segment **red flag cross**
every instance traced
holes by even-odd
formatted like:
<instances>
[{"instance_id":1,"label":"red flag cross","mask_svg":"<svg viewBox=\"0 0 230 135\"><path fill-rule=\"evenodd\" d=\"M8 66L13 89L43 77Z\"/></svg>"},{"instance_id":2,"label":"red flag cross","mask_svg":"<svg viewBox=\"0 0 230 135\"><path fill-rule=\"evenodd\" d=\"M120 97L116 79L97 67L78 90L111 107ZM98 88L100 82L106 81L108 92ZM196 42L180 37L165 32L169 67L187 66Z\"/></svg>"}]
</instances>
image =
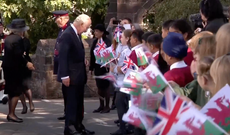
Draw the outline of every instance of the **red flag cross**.
<instances>
[{"instance_id":1,"label":"red flag cross","mask_svg":"<svg viewBox=\"0 0 230 135\"><path fill-rule=\"evenodd\" d=\"M165 91L165 96L162 101L161 104L161 106L158 111L158 117L162 120L158 123L157 124L152 131L155 133L160 132L158 131L163 130L161 133L161 135L167 135L167 134L170 130L172 126L178 122L180 116L190 108L181 98L173 94L172 91L168 90Z\"/></svg>"},{"instance_id":2,"label":"red flag cross","mask_svg":"<svg viewBox=\"0 0 230 135\"><path fill-rule=\"evenodd\" d=\"M126 61L125 59L124 62L127 66L127 68L130 68L130 66L134 65L134 64L130 58L126 57Z\"/></svg>"},{"instance_id":3,"label":"red flag cross","mask_svg":"<svg viewBox=\"0 0 230 135\"><path fill-rule=\"evenodd\" d=\"M97 43L98 47L96 48L100 48L96 50L98 51L95 53L99 54L101 50L104 50L106 48L105 43L105 42L100 43L100 42Z\"/></svg>"}]
</instances>

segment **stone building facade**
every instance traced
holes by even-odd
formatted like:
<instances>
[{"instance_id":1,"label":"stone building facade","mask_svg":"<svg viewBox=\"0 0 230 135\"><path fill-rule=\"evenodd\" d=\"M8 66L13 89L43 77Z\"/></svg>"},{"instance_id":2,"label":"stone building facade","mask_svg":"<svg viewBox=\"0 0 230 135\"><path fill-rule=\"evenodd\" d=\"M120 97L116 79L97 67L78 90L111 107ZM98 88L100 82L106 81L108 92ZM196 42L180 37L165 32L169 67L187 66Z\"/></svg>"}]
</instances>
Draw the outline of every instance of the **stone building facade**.
<instances>
[{"instance_id":1,"label":"stone building facade","mask_svg":"<svg viewBox=\"0 0 230 135\"><path fill-rule=\"evenodd\" d=\"M107 25L110 19L110 18L114 17L118 19L121 19L125 17L129 17L134 23L138 23L141 24L143 20L143 15L159 0L109 0L109 6L107 12L107 14L105 18L105 22Z\"/></svg>"}]
</instances>

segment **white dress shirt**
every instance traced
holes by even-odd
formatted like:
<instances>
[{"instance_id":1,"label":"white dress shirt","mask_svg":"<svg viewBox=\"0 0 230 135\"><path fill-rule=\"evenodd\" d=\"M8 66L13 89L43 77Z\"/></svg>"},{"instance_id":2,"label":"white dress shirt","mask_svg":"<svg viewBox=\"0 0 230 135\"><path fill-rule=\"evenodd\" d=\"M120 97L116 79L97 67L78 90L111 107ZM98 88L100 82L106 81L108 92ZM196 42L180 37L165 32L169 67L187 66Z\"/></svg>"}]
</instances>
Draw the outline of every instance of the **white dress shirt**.
<instances>
[{"instance_id":1,"label":"white dress shirt","mask_svg":"<svg viewBox=\"0 0 230 135\"><path fill-rule=\"evenodd\" d=\"M177 62L173 64L170 66L170 70L174 69L175 68L182 68L187 67L186 63L182 60L182 61Z\"/></svg>"}]
</instances>

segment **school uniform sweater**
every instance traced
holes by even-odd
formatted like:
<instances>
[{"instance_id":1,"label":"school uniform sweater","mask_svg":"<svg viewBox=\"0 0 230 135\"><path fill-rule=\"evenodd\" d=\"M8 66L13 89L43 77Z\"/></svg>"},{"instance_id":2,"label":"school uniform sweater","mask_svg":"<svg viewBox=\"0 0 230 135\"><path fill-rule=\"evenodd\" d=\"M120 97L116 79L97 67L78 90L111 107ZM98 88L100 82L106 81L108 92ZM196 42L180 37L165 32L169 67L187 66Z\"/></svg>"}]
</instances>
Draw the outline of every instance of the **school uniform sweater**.
<instances>
[{"instance_id":1,"label":"school uniform sweater","mask_svg":"<svg viewBox=\"0 0 230 135\"><path fill-rule=\"evenodd\" d=\"M180 61L175 63L170 66L170 70L164 74L164 78L165 77L167 81L173 81L177 83L180 87L184 87L184 86L194 80L193 79L191 72L190 73L190 69L189 66L186 65L184 61Z\"/></svg>"}]
</instances>

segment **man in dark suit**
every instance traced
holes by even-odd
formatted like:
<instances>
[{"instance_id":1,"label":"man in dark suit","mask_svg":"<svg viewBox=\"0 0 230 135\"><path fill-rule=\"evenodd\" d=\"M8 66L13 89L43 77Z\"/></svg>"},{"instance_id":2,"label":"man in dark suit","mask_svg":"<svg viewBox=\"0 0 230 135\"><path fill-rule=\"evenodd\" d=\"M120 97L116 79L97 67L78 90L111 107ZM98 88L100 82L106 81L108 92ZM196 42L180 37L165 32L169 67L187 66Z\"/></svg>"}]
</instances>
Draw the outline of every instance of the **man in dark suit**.
<instances>
[{"instance_id":1,"label":"man in dark suit","mask_svg":"<svg viewBox=\"0 0 230 135\"><path fill-rule=\"evenodd\" d=\"M81 38L81 33L86 32L88 28L89 28L91 24L91 20L89 16L83 14L78 16L70 26L62 33L61 38L59 44L60 44L59 57L58 77L58 81L62 82L63 83L63 87L66 91L67 93L66 112L65 127L64 134L67 135L75 135L79 133L86 134L88 133L85 129L84 125L82 124L83 118L83 113L82 115L83 110L84 90L84 85L85 85L87 81L86 68L86 64L84 47Z\"/></svg>"},{"instance_id":2,"label":"man in dark suit","mask_svg":"<svg viewBox=\"0 0 230 135\"><path fill-rule=\"evenodd\" d=\"M58 70L58 64L59 48L60 50L59 45L59 41L62 34L69 25L70 27L69 17L68 12L63 10L57 10L52 12L54 16L55 22L58 26L60 28L56 42L54 52L54 68L53 73L56 74L57 74ZM65 120L65 116L66 104L66 91L62 86L62 91L64 102L64 115L60 117L58 117L58 120Z\"/></svg>"}]
</instances>

